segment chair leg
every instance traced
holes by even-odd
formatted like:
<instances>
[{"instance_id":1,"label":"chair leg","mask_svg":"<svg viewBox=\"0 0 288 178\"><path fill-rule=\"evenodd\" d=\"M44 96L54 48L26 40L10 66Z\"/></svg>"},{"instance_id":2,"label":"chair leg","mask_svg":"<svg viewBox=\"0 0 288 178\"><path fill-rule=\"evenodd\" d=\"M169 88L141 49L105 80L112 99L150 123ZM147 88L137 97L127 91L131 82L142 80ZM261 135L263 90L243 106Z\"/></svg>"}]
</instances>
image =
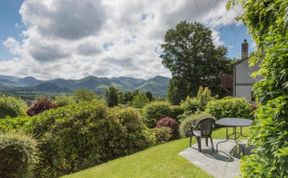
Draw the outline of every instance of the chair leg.
<instances>
[{"instance_id":1,"label":"chair leg","mask_svg":"<svg viewBox=\"0 0 288 178\"><path fill-rule=\"evenodd\" d=\"M201 138L199 137L197 137L198 149L199 152L201 152Z\"/></svg>"},{"instance_id":2,"label":"chair leg","mask_svg":"<svg viewBox=\"0 0 288 178\"><path fill-rule=\"evenodd\" d=\"M192 137L194 136L190 136L189 147L193 146L192 145Z\"/></svg>"},{"instance_id":3,"label":"chair leg","mask_svg":"<svg viewBox=\"0 0 288 178\"><path fill-rule=\"evenodd\" d=\"M214 149L213 140L211 136L210 138L212 149L213 153L214 151Z\"/></svg>"},{"instance_id":4,"label":"chair leg","mask_svg":"<svg viewBox=\"0 0 288 178\"><path fill-rule=\"evenodd\" d=\"M208 147L208 138L204 138L206 139L206 147Z\"/></svg>"}]
</instances>

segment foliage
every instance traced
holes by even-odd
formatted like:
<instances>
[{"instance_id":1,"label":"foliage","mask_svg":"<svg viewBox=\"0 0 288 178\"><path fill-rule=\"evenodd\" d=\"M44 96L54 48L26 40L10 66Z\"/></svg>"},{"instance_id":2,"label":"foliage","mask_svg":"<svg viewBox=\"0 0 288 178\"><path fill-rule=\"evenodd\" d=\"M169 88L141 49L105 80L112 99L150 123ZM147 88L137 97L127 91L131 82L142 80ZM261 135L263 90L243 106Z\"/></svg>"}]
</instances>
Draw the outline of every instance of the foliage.
<instances>
[{"instance_id":1,"label":"foliage","mask_svg":"<svg viewBox=\"0 0 288 178\"><path fill-rule=\"evenodd\" d=\"M154 102L147 104L144 108L144 114L146 125L150 128L154 128L156 126L156 122L161 118L165 117L166 116L170 116L171 114L171 108L169 103L165 102Z\"/></svg>"},{"instance_id":2,"label":"foliage","mask_svg":"<svg viewBox=\"0 0 288 178\"><path fill-rule=\"evenodd\" d=\"M153 95L150 91L148 91L144 93L147 95L145 96L149 99L150 103L153 99Z\"/></svg>"},{"instance_id":3,"label":"foliage","mask_svg":"<svg viewBox=\"0 0 288 178\"><path fill-rule=\"evenodd\" d=\"M213 100L211 101L207 104L205 112L209 113L212 115L217 119L226 118L241 118L252 119L253 115L252 114L252 108L251 106L245 99L239 98L225 97L225 98L217 100Z\"/></svg>"},{"instance_id":4,"label":"foliage","mask_svg":"<svg viewBox=\"0 0 288 178\"><path fill-rule=\"evenodd\" d=\"M133 92L131 91L127 91L123 92L118 92L119 98L119 103L121 104L130 105L132 103L133 97Z\"/></svg>"},{"instance_id":5,"label":"foliage","mask_svg":"<svg viewBox=\"0 0 288 178\"><path fill-rule=\"evenodd\" d=\"M171 132L172 136L171 139L174 139L179 138L179 131L178 133L179 126L175 119L173 119L170 117L165 117L161 118L158 122L157 120L156 127L158 128L163 127L167 127L171 129L172 133Z\"/></svg>"},{"instance_id":6,"label":"foliage","mask_svg":"<svg viewBox=\"0 0 288 178\"><path fill-rule=\"evenodd\" d=\"M199 113L197 114L193 114L187 117L181 121L179 128L179 132L181 137L185 137L188 136L191 128L191 125L196 123L200 120L206 118L215 118L211 115L206 113Z\"/></svg>"},{"instance_id":7,"label":"foliage","mask_svg":"<svg viewBox=\"0 0 288 178\"><path fill-rule=\"evenodd\" d=\"M248 0L246 1L240 1L244 11L240 18L248 28L257 46L257 50L255 54L249 61L253 65L260 62L260 70L253 75L263 76L263 80L256 83L254 90L257 97L261 102L261 106L257 108L256 115L255 125L250 142L256 146L255 154L249 156L244 159L241 169L244 177L288 177L288 160L287 156L280 156L279 153L287 148L288 108L288 60L288 33L287 29L288 25L288 0L261 1ZM235 2L235 0L230 0L226 7L230 8Z\"/></svg>"},{"instance_id":8,"label":"foliage","mask_svg":"<svg viewBox=\"0 0 288 178\"><path fill-rule=\"evenodd\" d=\"M37 152L36 146L36 142L32 137L25 135L22 133L14 133L10 132L12 133L0 133L0 177L7 178L24 177L32 177L32 170L33 164L35 164L37 160L36 154Z\"/></svg>"},{"instance_id":9,"label":"foliage","mask_svg":"<svg viewBox=\"0 0 288 178\"><path fill-rule=\"evenodd\" d=\"M155 128L151 129L154 134L156 138L156 143L159 144L167 142L172 138L172 132L171 128L167 127L158 127L160 128Z\"/></svg>"},{"instance_id":10,"label":"foliage","mask_svg":"<svg viewBox=\"0 0 288 178\"><path fill-rule=\"evenodd\" d=\"M28 127L29 123L33 118L26 116L21 116L23 117L12 118L6 117L8 118L0 119L0 133L5 133L11 131L15 131L24 130L24 128Z\"/></svg>"},{"instance_id":11,"label":"foliage","mask_svg":"<svg viewBox=\"0 0 288 178\"><path fill-rule=\"evenodd\" d=\"M180 118L184 113L184 109L183 107L178 105L173 105L175 106L171 106L171 112L170 117L171 117L177 121L178 122Z\"/></svg>"},{"instance_id":12,"label":"foliage","mask_svg":"<svg viewBox=\"0 0 288 178\"><path fill-rule=\"evenodd\" d=\"M148 102L149 104L149 99L145 93L141 92L140 92L135 96L133 97L132 106L136 108L143 108Z\"/></svg>"},{"instance_id":13,"label":"foliage","mask_svg":"<svg viewBox=\"0 0 288 178\"><path fill-rule=\"evenodd\" d=\"M63 95L58 95L60 96L55 96L54 100L53 101L57 106L58 107L67 106L67 105L75 103L75 98L73 96Z\"/></svg>"},{"instance_id":14,"label":"foliage","mask_svg":"<svg viewBox=\"0 0 288 178\"><path fill-rule=\"evenodd\" d=\"M51 100L46 97L42 97L38 98L28 110L27 113L30 116L32 116L40 113L46 110L52 109L57 107L56 106L56 105L50 101Z\"/></svg>"},{"instance_id":15,"label":"foliage","mask_svg":"<svg viewBox=\"0 0 288 178\"><path fill-rule=\"evenodd\" d=\"M214 99L214 97L212 97L211 91L206 87L204 87L204 88L200 86L198 92L197 91L197 96L193 98L189 96L185 99L187 100L181 102L181 105L184 109L185 114L193 114L197 112L197 111L200 112L204 111L206 106L208 102Z\"/></svg>"},{"instance_id":16,"label":"foliage","mask_svg":"<svg viewBox=\"0 0 288 178\"><path fill-rule=\"evenodd\" d=\"M13 97L9 96L0 95L0 119L3 118L7 117L11 117L13 118L19 116L26 116L27 105L26 104L24 101L18 98Z\"/></svg>"},{"instance_id":17,"label":"foliage","mask_svg":"<svg viewBox=\"0 0 288 178\"><path fill-rule=\"evenodd\" d=\"M119 101L118 96L118 92L119 92L117 88L111 86L111 88L110 86L107 90L106 88L105 95L107 104L109 107L113 107L118 105Z\"/></svg>"},{"instance_id":18,"label":"foliage","mask_svg":"<svg viewBox=\"0 0 288 178\"><path fill-rule=\"evenodd\" d=\"M170 102L174 104L179 104L181 100L185 99L188 96L196 96L199 86L207 86L216 92L219 88L219 78L220 74L226 73L228 63L230 63L226 56L227 52L226 48L222 46L216 47L213 42L211 30L200 23L195 22L193 23L184 22L182 21L174 28L167 31L165 37L165 43L160 46L164 49L164 53L160 57L163 59L162 64L172 72L172 79L170 82L168 97Z\"/></svg>"},{"instance_id":19,"label":"foliage","mask_svg":"<svg viewBox=\"0 0 288 178\"><path fill-rule=\"evenodd\" d=\"M87 101L91 101L97 99L96 93L90 90L86 89L79 89L74 92L74 97L77 103L78 102Z\"/></svg>"},{"instance_id":20,"label":"foliage","mask_svg":"<svg viewBox=\"0 0 288 178\"><path fill-rule=\"evenodd\" d=\"M155 138L151 132L145 127L136 111L129 108L116 108L110 111L103 102L95 100L91 102L83 102L76 104L72 104L65 107L60 107L56 109L44 112L37 116L39 119L32 123L33 127L32 132L40 142L39 147L40 152L39 154L40 160L35 169L37 177L55 177L81 170L124 155L129 154L147 147L155 143Z\"/></svg>"}]
</instances>

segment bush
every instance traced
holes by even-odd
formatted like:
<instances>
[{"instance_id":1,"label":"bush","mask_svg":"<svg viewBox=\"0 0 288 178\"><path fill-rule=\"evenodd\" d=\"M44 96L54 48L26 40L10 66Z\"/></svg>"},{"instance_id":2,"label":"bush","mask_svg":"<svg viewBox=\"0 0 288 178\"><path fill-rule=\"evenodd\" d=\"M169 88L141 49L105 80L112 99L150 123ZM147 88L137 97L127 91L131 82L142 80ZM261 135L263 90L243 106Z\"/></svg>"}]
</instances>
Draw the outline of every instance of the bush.
<instances>
[{"instance_id":1,"label":"bush","mask_svg":"<svg viewBox=\"0 0 288 178\"><path fill-rule=\"evenodd\" d=\"M32 138L21 133L22 134L10 133L1 133L0 136L0 177L6 178L25 177L33 177L32 173L31 168L32 170L33 164L37 161L36 154L37 151L36 146L36 141Z\"/></svg>"},{"instance_id":2,"label":"bush","mask_svg":"<svg viewBox=\"0 0 288 178\"><path fill-rule=\"evenodd\" d=\"M61 95L59 96L55 96L54 100L53 100L57 107L67 106L67 105L75 103L75 98L72 96Z\"/></svg>"},{"instance_id":3,"label":"bush","mask_svg":"<svg viewBox=\"0 0 288 178\"><path fill-rule=\"evenodd\" d=\"M185 101L182 101L180 105L182 106L186 114L193 114L197 112L201 112L204 111L206 106L208 102L215 99L216 98L212 97L211 91L207 88L199 87L199 89L196 97L193 98L188 96Z\"/></svg>"},{"instance_id":4,"label":"bush","mask_svg":"<svg viewBox=\"0 0 288 178\"><path fill-rule=\"evenodd\" d=\"M0 134L1 132L4 133L9 131L13 131L24 130L25 127L28 126L29 122L33 121L32 120L32 118L27 116L25 116L21 117L13 118L13 119L8 117L3 119L0 119Z\"/></svg>"},{"instance_id":5,"label":"bush","mask_svg":"<svg viewBox=\"0 0 288 178\"><path fill-rule=\"evenodd\" d=\"M40 97L42 98L38 98L32 105L28 110L27 113L29 116L32 116L40 113L46 110L52 109L57 107L56 106L56 105L50 101L47 97Z\"/></svg>"},{"instance_id":6,"label":"bush","mask_svg":"<svg viewBox=\"0 0 288 178\"><path fill-rule=\"evenodd\" d=\"M160 128L155 128L151 129L154 134L156 138L156 143L159 144L167 142L172 138L172 130L168 127L158 127Z\"/></svg>"},{"instance_id":7,"label":"bush","mask_svg":"<svg viewBox=\"0 0 288 178\"><path fill-rule=\"evenodd\" d=\"M4 95L0 96L0 119L3 118L7 117L11 117L13 118L19 116L26 116L27 105L26 104L24 101L18 98L13 97L9 96L5 96Z\"/></svg>"},{"instance_id":8,"label":"bush","mask_svg":"<svg viewBox=\"0 0 288 178\"><path fill-rule=\"evenodd\" d=\"M162 118L157 122L156 127L158 128L163 127L167 127L171 129L172 133L172 138L170 139L174 139L179 138L179 131L178 133L179 126L177 122L175 122L177 121L169 117L165 117L163 118Z\"/></svg>"},{"instance_id":9,"label":"bush","mask_svg":"<svg viewBox=\"0 0 288 178\"><path fill-rule=\"evenodd\" d=\"M217 100L213 100L208 103L206 107L206 112L209 113L218 119L230 117L237 118L244 118L251 119L252 117L252 110L251 106L246 100L239 98L226 97L226 98L221 99Z\"/></svg>"},{"instance_id":10,"label":"bush","mask_svg":"<svg viewBox=\"0 0 288 178\"><path fill-rule=\"evenodd\" d=\"M172 112L171 108L169 103L165 102L153 102L151 103L150 103L144 107L144 115L146 124L149 128L153 128L156 126L156 122L161 118L165 117L166 116L171 116Z\"/></svg>"},{"instance_id":11,"label":"bush","mask_svg":"<svg viewBox=\"0 0 288 178\"><path fill-rule=\"evenodd\" d=\"M91 102L83 102L62 107L36 115L40 118L34 123L33 133L39 141L40 158L40 162L36 165L35 169L37 177L59 177L62 175L79 171L87 168L124 155L129 154L154 144L155 138L152 133L148 130L142 122L138 113L130 108L116 108L110 111L103 102L95 100Z\"/></svg>"},{"instance_id":12,"label":"bush","mask_svg":"<svg viewBox=\"0 0 288 178\"><path fill-rule=\"evenodd\" d=\"M171 109L171 115L170 116L178 122L180 118L184 113L184 110L182 106L174 105L176 106L172 106Z\"/></svg>"},{"instance_id":13,"label":"bush","mask_svg":"<svg viewBox=\"0 0 288 178\"><path fill-rule=\"evenodd\" d=\"M96 99L97 99L96 93L93 91L86 89L79 89L74 92L74 97L76 101L77 102L88 101L92 101Z\"/></svg>"},{"instance_id":14,"label":"bush","mask_svg":"<svg viewBox=\"0 0 288 178\"><path fill-rule=\"evenodd\" d=\"M132 106L136 108L143 108L146 104L150 102L148 97L147 97L145 93L141 92L138 93L138 94L133 97Z\"/></svg>"},{"instance_id":15,"label":"bush","mask_svg":"<svg viewBox=\"0 0 288 178\"><path fill-rule=\"evenodd\" d=\"M179 128L179 132L181 137L185 137L190 135L189 134L192 123L196 123L200 120L206 118L215 118L211 115L206 113L197 113L199 114L194 114L187 117L181 121Z\"/></svg>"}]
</instances>

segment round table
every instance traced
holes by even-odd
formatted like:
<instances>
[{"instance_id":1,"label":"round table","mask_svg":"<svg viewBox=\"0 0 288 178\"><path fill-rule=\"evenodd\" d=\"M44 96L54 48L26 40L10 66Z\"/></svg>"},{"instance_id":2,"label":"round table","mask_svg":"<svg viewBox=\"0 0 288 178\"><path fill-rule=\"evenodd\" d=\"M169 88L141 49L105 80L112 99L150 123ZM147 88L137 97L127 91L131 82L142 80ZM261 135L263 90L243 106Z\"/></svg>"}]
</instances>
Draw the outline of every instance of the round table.
<instances>
[{"instance_id":1,"label":"round table","mask_svg":"<svg viewBox=\"0 0 288 178\"><path fill-rule=\"evenodd\" d=\"M220 119L215 122L216 124L217 125L226 127L226 140L219 142L216 145L216 149L218 152L218 145L222 143L227 142L229 140L234 140L237 145L242 148L243 154L245 154L244 147L237 142L237 140L240 136L244 136L242 134L242 127L246 127L251 125L253 122L252 120L239 118L223 118L221 119ZM231 127L233 128L233 131L230 135L228 132L228 128ZM240 132L238 138L237 136L237 132L236 128L239 127L240 127ZM230 138L231 135L234 135L234 138Z\"/></svg>"}]
</instances>

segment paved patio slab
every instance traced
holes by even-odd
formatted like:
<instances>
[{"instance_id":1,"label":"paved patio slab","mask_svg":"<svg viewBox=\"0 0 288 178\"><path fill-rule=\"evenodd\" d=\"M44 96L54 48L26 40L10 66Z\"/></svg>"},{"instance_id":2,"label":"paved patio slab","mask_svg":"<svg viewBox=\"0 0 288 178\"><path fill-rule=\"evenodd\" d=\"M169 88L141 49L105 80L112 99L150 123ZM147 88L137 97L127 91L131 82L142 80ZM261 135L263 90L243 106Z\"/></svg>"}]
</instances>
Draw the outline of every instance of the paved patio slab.
<instances>
[{"instance_id":1,"label":"paved patio slab","mask_svg":"<svg viewBox=\"0 0 288 178\"><path fill-rule=\"evenodd\" d=\"M188 160L195 165L199 167L208 173L216 178L231 178L240 177L240 164L239 155L238 158L234 157L230 154L234 151L230 151L233 150L235 151L238 147L236 149L235 142L233 141L229 141L221 144L220 143L218 148L219 152L217 154L216 150L216 146L215 145L219 142L224 140L217 139L213 139L215 151L213 154L209 141L209 144L207 148L204 142L205 140L206 139L202 139L202 152L200 152L199 153L197 144L192 145L191 149L189 147L181 152L179 154ZM247 142L242 140L241 145L244 146Z\"/></svg>"}]
</instances>

